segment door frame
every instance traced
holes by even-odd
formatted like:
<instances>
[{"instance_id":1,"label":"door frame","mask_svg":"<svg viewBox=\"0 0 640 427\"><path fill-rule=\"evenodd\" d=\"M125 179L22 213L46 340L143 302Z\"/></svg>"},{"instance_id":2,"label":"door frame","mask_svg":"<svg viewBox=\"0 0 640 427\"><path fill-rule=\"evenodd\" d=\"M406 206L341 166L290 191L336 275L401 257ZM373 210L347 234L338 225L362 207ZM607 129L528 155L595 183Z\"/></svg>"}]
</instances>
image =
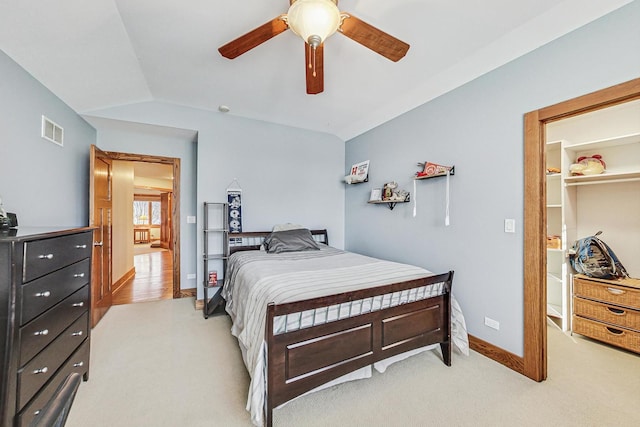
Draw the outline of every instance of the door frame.
<instances>
[{"instance_id":1,"label":"door frame","mask_svg":"<svg viewBox=\"0 0 640 427\"><path fill-rule=\"evenodd\" d=\"M173 251L172 249L173 261L173 299L181 298L180 265L180 179L181 164L179 158L175 158L150 155L105 151L113 160L142 162L163 164L172 166L173 170L173 199L171 215L172 241Z\"/></svg>"},{"instance_id":2,"label":"door frame","mask_svg":"<svg viewBox=\"0 0 640 427\"><path fill-rule=\"evenodd\" d=\"M537 110L525 114L524 119L524 302L524 341L523 374L536 381L546 380L547 375L546 285L546 224L545 145L545 129L547 123L613 106L640 98L640 78L629 81Z\"/></svg>"}]
</instances>

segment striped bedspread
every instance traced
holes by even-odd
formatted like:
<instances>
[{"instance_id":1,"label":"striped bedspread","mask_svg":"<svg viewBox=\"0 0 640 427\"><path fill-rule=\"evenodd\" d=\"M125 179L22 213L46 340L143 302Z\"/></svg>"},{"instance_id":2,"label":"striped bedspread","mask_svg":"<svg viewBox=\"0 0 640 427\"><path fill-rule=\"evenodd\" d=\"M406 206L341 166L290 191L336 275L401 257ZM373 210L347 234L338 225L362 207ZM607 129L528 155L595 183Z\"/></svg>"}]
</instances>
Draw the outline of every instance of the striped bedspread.
<instances>
[{"instance_id":1,"label":"striped bedspread","mask_svg":"<svg viewBox=\"0 0 640 427\"><path fill-rule=\"evenodd\" d=\"M233 322L231 333L238 339L246 366L251 376L251 388L246 408L251 411L254 424L260 425L262 420L262 405L265 383L264 373L265 355L264 335L267 304L271 302L278 304L329 295L426 277L434 274L423 268L369 257L322 245L322 250L271 254L261 251L239 251L229 258L223 290L227 310ZM385 306L440 294L442 285L436 284L422 291L422 297L412 294L382 302L371 301L369 305ZM343 317L338 308L336 313L326 313L328 317ZM276 323L277 328L283 329L285 320L281 319L280 324ZM456 304L452 312L461 315ZM466 343L466 329L460 338ZM364 311L372 308L360 306ZM455 324L451 324L455 335ZM320 321L327 322L326 316ZM306 326L298 324L295 328Z\"/></svg>"}]
</instances>

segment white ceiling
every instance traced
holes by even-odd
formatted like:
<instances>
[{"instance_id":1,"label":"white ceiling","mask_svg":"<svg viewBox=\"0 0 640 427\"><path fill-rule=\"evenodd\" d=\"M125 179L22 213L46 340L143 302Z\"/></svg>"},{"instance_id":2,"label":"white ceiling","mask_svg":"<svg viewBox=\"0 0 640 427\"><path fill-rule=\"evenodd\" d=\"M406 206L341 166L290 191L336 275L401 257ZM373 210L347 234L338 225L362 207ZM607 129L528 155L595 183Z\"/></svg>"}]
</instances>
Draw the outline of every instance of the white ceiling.
<instances>
[{"instance_id":1,"label":"white ceiling","mask_svg":"<svg viewBox=\"0 0 640 427\"><path fill-rule=\"evenodd\" d=\"M341 0L339 8L410 44L407 56L395 64L338 33L326 40L324 51L325 91L318 95L307 95L305 90L304 43L291 32L287 31L233 60L223 59L216 48L288 11L287 0L246 0L242 1L184 0L0 0L0 48L80 114L90 114L106 108L148 101L168 102L217 112L219 105L230 106L230 114L334 134L343 140L347 140L436 97L605 14L630 2L624 0Z\"/></svg>"},{"instance_id":2,"label":"white ceiling","mask_svg":"<svg viewBox=\"0 0 640 427\"><path fill-rule=\"evenodd\" d=\"M173 169L172 165L135 161L131 161L133 166L134 178L134 194L159 195L164 192L168 191L172 191Z\"/></svg>"}]
</instances>

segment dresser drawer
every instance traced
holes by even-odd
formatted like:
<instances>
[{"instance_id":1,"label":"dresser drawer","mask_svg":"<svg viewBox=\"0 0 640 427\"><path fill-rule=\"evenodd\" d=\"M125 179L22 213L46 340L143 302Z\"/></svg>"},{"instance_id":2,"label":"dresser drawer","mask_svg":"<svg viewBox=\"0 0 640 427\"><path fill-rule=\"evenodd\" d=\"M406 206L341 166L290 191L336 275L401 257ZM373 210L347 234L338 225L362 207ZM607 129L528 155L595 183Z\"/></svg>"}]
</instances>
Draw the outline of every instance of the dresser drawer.
<instances>
[{"instance_id":1,"label":"dresser drawer","mask_svg":"<svg viewBox=\"0 0 640 427\"><path fill-rule=\"evenodd\" d=\"M631 309L624 307L620 307L594 301L587 300L580 298L574 298L574 314L584 317L622 327L635 330L640 332L640 311Z\"/></svg>"},{"instance_id":2,"label":"dresser drawer","mask_svg":"<svg viewBox=\"0 0 640 427\"><path fill-rule=\"evenodd\" d=\"M25 242L25 254L23 270L23 282L27 282L68 265L91 256L92 246L92 231L59 237Z\"/></svg>"},{"instance_id":3,"label":"dresser drawer","mask_svg":"<svg viewBox=\"0 0 640 427\"><path fill-rule=\"evenodd\" d=\"M56 391L58 387L66 378L70 374L74 372L81 374L85 374L89 366L89 359L90 351L89 342L87 339L64 364L56 374L54 378L31 400L18 415L16 425L19 427L25 427L30 426L31 422L36 418L38 414L45 406Z\"/></svg>"},{"instance_id":4,"label":"dresser drawer","mask_svg":"<svg viewBox=\"0 0 640 427\"><path fill-rule=\"evenodd\" d=\"M19 366L22 366L38 353L84 312L88 311L89 299L89 285L85 285L79 290L65 299L43 314L30 322L20 329L20 351Z\"/></svg>"},{"instance_id":5,"label":"dresser drawer","mask_svg":"<svg viewBox=\"0 0 640 427\"><path fill-rule=\"evenodd\" d=\"M574 294L579 297L606 302L631 308L640 309L640 289L632 288L609 283L587 280L581 278L575 277L573 281L574 289Z\"/></svg>"},{"instance_id":6,"label":"dresser drawer","mask_svg":"<svg viewBox=\"0 0 640 427\"><path fill-rule=\"evenodd\" d=\"M89 283L91 263L89 258L81 261L28 283L22 287L22 311L20 325L23 325L59 302L83 286Z\"/></svg>"},{"instance_id":7,"label":"dresser drawer","mask_svg":"<svg viewBox=\"0 0 640 427\"><path fill-rule=\"evenodd\" d=\"M573 332L582 335L639 353L640 353L640 332L632 331L627 329L615 327L607 324L573 315Z\"/></svg>"},{"instance_id":8,"label":"dresser drawer","mask_svg":"<svg viewBox=\"0 0 640 427\"><path fill-rule=\"evenodd\" d=\"M64 362L73 351L86 339L89 328L89 317L88 312L83 315L70 326L48 346L34 358L18 371L18 409L22 408L47 381L53 376L56 371Z\"/></svg>"}]
</instances>

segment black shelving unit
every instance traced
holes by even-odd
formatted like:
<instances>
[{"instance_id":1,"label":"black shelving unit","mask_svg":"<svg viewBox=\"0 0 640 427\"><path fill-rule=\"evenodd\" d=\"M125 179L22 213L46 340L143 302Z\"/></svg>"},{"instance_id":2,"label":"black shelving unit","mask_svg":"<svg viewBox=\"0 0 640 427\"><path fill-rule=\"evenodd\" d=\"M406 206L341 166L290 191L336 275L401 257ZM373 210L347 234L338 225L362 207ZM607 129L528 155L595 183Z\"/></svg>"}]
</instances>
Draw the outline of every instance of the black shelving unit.
<instances>
[{"instance_id":1,"label":"black shelving unit","mask_svg":"<svg viewBox=\"0 0 640 427\"><path fill-rule=\"evenodd\" d=\"M223 306L222 290L228 255L228 203L204 202L203 231L204 235L203 252L203 266L204 274L203 279L204 297L203 314L206 319L215 312L217 308Z\"/></svg>"}]
</instances>

